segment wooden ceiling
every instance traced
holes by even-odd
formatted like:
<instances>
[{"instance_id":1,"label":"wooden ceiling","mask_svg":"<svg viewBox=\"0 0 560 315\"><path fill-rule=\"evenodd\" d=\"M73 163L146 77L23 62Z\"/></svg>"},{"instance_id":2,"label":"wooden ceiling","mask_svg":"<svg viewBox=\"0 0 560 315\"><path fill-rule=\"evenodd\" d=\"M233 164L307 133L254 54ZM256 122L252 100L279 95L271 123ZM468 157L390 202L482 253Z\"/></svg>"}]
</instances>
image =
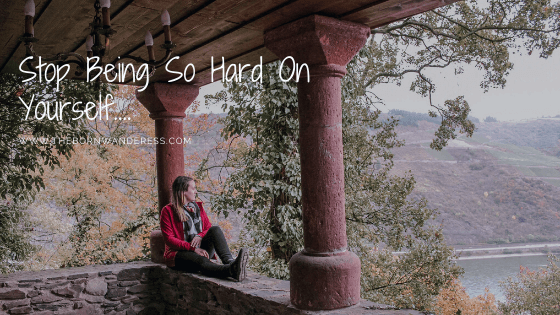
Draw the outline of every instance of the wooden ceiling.
<instances>
[{"instance_id":1,"label":"wooden ceiling","mask_svg":"<svg viewBox=\"0 0 560 315\"><path fill-rule=\"evenodd\" d=\"M147 51L144 45L144 35L148 29L153 34L156 59L160 59L165 53L159 46L164 42L163 28L160 20L161 10L167 9L171 17L171 30L173 43L177 44L172 56L180 56L179 60L173 61L171 70L182 71L189 62L195 65L197 86L210 83L211 56L215 65L220 65L222 55L228 63L257 64L261 55L264 64L279 59L264 47L263 36L264 32L312 14L318 14L367 25L373 29L404 18L452 3L458 0L235 0L111 0L111 24L116 33L111 39L111 48L103 60L113 62L120 56L128 54L147 59ZM34 44L35 51L42 56L71 51L86 56L85 41L94 15L93 0L70 1L66 0L35 0L36 12L34 24L35 36L40 41ZM25 46L17 40L24 32L24 0L4 1L0 8L0 71L16 73L25 55ZM161 67L149 81L165 82L176 77Z\"/></svg>"}]
</instances>

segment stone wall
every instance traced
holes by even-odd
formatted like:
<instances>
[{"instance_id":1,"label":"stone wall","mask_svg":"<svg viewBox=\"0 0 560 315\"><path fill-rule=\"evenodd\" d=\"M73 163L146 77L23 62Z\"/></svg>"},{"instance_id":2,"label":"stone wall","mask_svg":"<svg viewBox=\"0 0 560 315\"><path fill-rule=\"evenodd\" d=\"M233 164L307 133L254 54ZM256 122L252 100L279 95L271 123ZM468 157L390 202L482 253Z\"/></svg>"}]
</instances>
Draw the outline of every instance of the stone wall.
<instances>
[{"instance_id":1,"label":"stone wall","mask_svg":"<svg viewBox=\"0 0 560 315\"><path fill-rule=\"evenodd\" d=\"M2 306L1 314L137 314L142 313L149 314L150 308L154 308L162 311L165 305L160 302L159 286L162 281L158 278L165 273L161 265L150 263L131 263L102 266L90 266L78 268L67 268L34 272L20 272L0 277L0 302Z\"/></svg>"},{"instance_id":2,"label":"stone wall","mask_svg":"<svg viewBox=\"0 0 560 315\"><path fill-rule=\"evenodd\" d=\"M246 280L239 282L209 278L203 276L184 273L169 269L163 265L150 262L135 262L124 264L100 265L35 272L21 272L0 276L0 315L9 314L118 314L122 315L143 314L187 314L191 315L204 314L314 314L318 312L305 312L295 309L289 302L289 282L268 278L249 272ZM322 314L422 314L418 312L393 310L382 305L363 301L358 305L347 309L318 313Z\"/></svg>"}]
</instances>

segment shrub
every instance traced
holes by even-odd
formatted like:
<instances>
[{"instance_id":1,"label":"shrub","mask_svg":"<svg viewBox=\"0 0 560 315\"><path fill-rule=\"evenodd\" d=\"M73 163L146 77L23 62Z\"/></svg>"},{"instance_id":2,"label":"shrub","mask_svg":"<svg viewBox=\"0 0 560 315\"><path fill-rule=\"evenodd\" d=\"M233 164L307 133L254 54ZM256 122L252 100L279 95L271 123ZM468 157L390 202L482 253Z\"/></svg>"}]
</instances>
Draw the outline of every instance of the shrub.
<instances>
[{"instance_id":1,"label":"shrub","mask_svg":"<svg viewBox=\"0 0 560 315\"><path fill-rule=\"evenodd\" d=\"M499 310L504 314L560 314L560 269L557 265L558 259L555 255L550 255L548 260L549 262L546 269L540 269L537 271L531 271L525 267L521 267L519 273L515 279L510 277L500 285L505 295L506 303L499 302Z\"/></svg>"},{"instance_id":2,"label":"shrub","mask_svg":"<svg viewBox=\"0 0 560 315\"><path fill-rule=\"evenodd\" d=\"M495 314L497 310L495 303L495 296L486 289L485 295L480 295L476 297L472 298L466 293L465 289L457 279L448 287L440 292L436 306L436 314L447 315L454 315L458 314L465 315L490 314Z\"/></svg>"}]
</instances>

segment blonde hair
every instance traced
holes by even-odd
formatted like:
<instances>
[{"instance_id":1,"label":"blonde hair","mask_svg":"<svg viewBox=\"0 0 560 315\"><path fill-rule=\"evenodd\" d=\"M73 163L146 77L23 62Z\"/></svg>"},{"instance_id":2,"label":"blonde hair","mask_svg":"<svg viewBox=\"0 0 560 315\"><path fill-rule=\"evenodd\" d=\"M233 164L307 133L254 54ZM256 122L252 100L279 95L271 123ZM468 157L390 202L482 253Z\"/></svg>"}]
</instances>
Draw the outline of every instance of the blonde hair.
<instances>
[{"instance_id":1,"label":"blonde hair","mask_svg":"<svg viewBox=\"0 0 560 315\"><path fill-rule=\"evenodd\" d=\"M172 185L172 201L173 209L178 216L181 222L188 221L185 213L183 210L183 205L187 203L184 196L183 192L188 190L189 183L195 179L185 176L178 176L174 181Z\"/></svg>"}]
</instances>

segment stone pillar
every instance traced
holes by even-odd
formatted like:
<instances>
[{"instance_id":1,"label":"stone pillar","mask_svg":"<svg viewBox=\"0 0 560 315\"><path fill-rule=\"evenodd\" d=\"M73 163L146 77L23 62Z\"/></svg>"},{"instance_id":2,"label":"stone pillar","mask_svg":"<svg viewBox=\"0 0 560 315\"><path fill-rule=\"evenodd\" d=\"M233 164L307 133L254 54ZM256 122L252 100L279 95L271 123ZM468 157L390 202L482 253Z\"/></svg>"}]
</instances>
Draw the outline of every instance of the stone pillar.
<instances>
[{"instance_id":1,"label":"stone pillar","mask_svg":"<svg viewBox=\"0 0 560 315\"><path fill-rule=\"evenodd\" d=\"M162 83L152 83L143 91L136 94L138 100L147 108L150 113L150 117L155 120L155 137L158 142L156 146L157 179L158 187L158 206L159 212L166 205L171 202L172 193L171 188L173 182L177 176L184 175L184 160L183 143L176 144L175 139L183 138L183 118L186 117L185 111L197 97L199 92L199 86ZM171 138L173 143L169 143Z\"/></svg>"},{"instance_id":2,"label":"stone pillar","mask_svg":"<svg viewBox=\"0 0 560 315\"><path fill-rule=\"evenodd\" d=\"M358 303L360 299L360 262L357 256L347 250L345 210L341 96L341 79L346 73L345 66L358 51L362 48L370 34L369 27L362 25L321 16L314 15L296 21L265 33L265 46L281 59L291 55L298 64L307 63L310 71L310 83L307 82L306 70L302 70L298 85L299 118L300 132L299 136L302 179L302 194L304 241L304 250L294 255L290 261L290 292L292 304L301 309L312 310L323 310L343 308Z\"/></svg>"}]
</instances>

